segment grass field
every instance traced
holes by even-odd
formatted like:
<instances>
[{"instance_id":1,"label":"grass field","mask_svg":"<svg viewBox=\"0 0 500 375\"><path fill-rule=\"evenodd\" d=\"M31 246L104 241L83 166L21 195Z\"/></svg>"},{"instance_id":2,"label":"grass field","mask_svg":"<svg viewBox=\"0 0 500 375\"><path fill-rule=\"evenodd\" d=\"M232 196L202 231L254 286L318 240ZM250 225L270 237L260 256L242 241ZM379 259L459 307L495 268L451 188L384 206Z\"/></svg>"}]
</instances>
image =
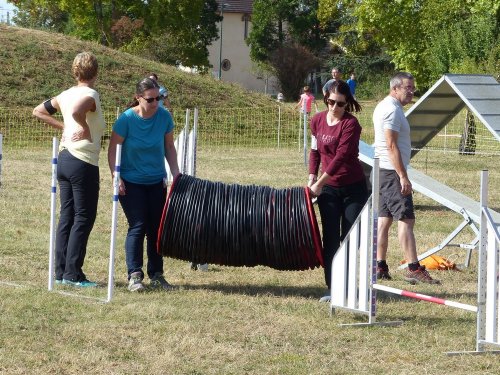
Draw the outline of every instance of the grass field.
<instances>
[{"instance_id":1,"label":"grass field","mask_svg":"<svg viewBox=\"0 0 500 375\"><path fill-rule=\"evenodd\" d=\"M47 292L50 185L50 149L4 151L2 182L0 189L0 270L0 374L140 374L411 374L415 373L496 374L500 373L500 360L494 355L447 357L442 352L453 350L473 350L475 346L475 317L473 313L382 294L378 305L378 321L402 319L405 323L401 327L341 328L339 323L360 322L365 320L342 311L330 317L328 304L319 304L318 299L324 292L322 269L298 272L281 272L264 267L235 268L210 265L208 272L191 271L186 262L165 258L166 278L180 289L170 293L154 292L132 294L126 290L126 272L123 247L126 223L120 207L117 241L115 298L108 305L91 298L105 298L109 249L111 201L111 181L103 153L101 161L101 197L96 225L91 235L84 269L90 278L103 286L95 290L77 291L83 298L60 295L58 291L75 292L56 285L56 292ZM198 177L230 183L269 185L275 188L305 185L306 173L300 151L288 149L232 149L213 151L200 148L198 155ZM412 163L414 167L476 199L479 195L479 169L490 169L490 199L492 207L500 207L498 158L461 157L443 153L432 157L421 152ZM402 256L392 232L389 262L393 269L394 280L388 285L476 305L476 253L473 254L471 267L461 272L451 271L433 273L444 282L442 286L411 286L404 283L401 275L395 268ZM436 246L463 218L416 193L417 215L416 236L420 251ZM464 261L466 251L450 247L440 253L459 263ZM460 240L471 241L472 234L462 234Z\"/></svg>"}]
</instances>

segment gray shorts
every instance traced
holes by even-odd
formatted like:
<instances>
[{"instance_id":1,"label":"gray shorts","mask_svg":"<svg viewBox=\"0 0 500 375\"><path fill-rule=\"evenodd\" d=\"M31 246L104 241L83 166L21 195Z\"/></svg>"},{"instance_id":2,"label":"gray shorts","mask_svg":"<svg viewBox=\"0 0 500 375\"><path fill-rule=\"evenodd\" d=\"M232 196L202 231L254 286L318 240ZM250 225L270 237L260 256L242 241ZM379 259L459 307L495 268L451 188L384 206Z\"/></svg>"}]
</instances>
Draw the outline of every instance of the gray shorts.
<instances>
[{"instance_id":1,"label":"gray shorts","mask_svg":"<svg viewBox=\"0 0 500 375\"><path fill-rule=\"evenodd\" d=\"M395 170L380 169L380 176L379 180L380 184L379 207L378 217L391 217L396 220L407 219L415 219L414 208L412 197L412 195L403 196L401 193L401 186L399 177Z\"/></svg>"}]
</instances>

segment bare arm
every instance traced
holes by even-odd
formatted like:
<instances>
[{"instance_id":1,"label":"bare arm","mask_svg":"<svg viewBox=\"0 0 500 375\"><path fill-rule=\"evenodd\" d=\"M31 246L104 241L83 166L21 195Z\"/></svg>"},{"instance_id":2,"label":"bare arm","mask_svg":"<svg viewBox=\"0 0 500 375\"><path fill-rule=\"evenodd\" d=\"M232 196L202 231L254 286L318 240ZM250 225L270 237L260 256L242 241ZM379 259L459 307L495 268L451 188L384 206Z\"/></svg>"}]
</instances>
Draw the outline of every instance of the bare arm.
<instances>
[{"instance_id":1,"label":"bare arm","mask_svg":"<svg viewBox=\"0 0 500 375\"><path fill-rule=\"evenodd\" d=\"M399 133L395 131L386 129L385 132L385 136L388 152L389 157L400 179L401 187L401 193L404 195L408 195L412 193L412 186L407 174L407 172L402 160L401 154L397 144Z\"/></svg>"},{"instance_id":2,"label":"bare arm","mask_svg":"<svg viewBox=\"0 0 500 375\"><path fill-rule=\"evenodd\" d=\"M50 114L48 112L43 102L36 107L34 109L32 113L35 117L52 127L60 130L64 130L64 124L58 120ZM56 98L52 98L50 101L51 104L55 109L60 110L60 108Z\"/></svg>"},{"instance_id":3,"label":"bare arm","mask_svg":"<svg viewBox=\"0 0 500 375\"><path fill-rule=\"evenodd\" d=\"M74 106L72 116L75 121L81 126L81 129L73 134L71 140L76 141L86 139L92 142L91 134L89 125L87 124L86 117L87 112L95 112L96 108L96 104L94 98L89 96L85 96L78 101Z\"/></svg>"},{"instance_id":4,"label":"bare arm","mask_svg":"<svg viewBox=\"0 0 500 375\"><path fill-rule=\"evenodd\" d=\"M108 163L110 170L112 178L114 178L115 167L116 163L116 150L118 144L123 144L124 138L120 136L113 131L111 136L109 145L108 150ZM119 184L119 195L125 195L125 185L120 177Z\"/></svg>"},{"instance_id":5,"label":"bare arm","mask_svg":"<svg viewBox=\"0 0 500 375\"><path fill-rule=\"evenodd\" d=\"M170 133L165 134L164 140L165 156L169 166L171 172L174 179L179 173L179 168L177 162L177 155L174 143L173 136L173 132L168 132Z\"/></svg>"}]
</instances>

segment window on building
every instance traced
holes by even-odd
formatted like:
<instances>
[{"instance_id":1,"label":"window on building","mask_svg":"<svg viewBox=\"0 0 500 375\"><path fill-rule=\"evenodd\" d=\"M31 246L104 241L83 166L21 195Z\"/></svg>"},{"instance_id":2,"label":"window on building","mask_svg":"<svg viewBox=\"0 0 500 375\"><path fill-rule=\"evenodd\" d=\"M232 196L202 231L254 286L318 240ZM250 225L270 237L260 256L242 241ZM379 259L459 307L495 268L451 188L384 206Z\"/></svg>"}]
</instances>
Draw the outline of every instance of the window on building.
<instances>
[{"instance_id":1,"label":"window on building","mask_svg":"<svg viewBox=\"0 0 500 375\"><path fill-rule=\"evenodd\" d=\"M246 39L248 38L249 30L249 22L251 21L251 17L249 14L245 14L242 16L242 20L244 23L244 39Z\"/></svg>"}]
</instances>

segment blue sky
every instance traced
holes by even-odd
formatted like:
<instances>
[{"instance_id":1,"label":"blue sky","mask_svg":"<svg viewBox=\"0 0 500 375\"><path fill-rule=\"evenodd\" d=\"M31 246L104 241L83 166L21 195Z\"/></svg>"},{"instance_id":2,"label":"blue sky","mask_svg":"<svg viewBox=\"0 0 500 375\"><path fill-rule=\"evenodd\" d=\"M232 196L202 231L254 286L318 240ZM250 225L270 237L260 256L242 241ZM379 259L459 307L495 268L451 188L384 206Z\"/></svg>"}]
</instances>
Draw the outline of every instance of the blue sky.
<instances>
[{"instance_id":1,"label":"blue sky","mask_svg":"<svg viewBox=\"0 0 500 375\"><path fill-rule=\"evenodd\" d=\"M17 8L14 5L14 4L9 3L8 4L6 0L0 0L0 10L2 13L5 12L10 11Z\"/></svg>"},{"instance_id":2,"label":"blue sky","mask_svg":"<svg viewBox=\"0 0 500 375\"><path fill-rule=\"evenodd\" d=\"M0 0L0 8L3 8L0 10L7 12L5 11L9 11L15 9L15 6L13 4L9 3L8 4L6 0Z\"/></svg>"},{"instance_id":3,"label":"blue sky","mask_svg":"<svg viewBox=\"0 0 500 375\"><path fill-rule=\"evenodd\" d=\"M14 5L10 3L7 3L6 0L0 0L0 22L5 22L7 18L7 14L8 12L11 20L12 20L13 13L12 10L16 9Z\"/></svg>"}]
</instances>

